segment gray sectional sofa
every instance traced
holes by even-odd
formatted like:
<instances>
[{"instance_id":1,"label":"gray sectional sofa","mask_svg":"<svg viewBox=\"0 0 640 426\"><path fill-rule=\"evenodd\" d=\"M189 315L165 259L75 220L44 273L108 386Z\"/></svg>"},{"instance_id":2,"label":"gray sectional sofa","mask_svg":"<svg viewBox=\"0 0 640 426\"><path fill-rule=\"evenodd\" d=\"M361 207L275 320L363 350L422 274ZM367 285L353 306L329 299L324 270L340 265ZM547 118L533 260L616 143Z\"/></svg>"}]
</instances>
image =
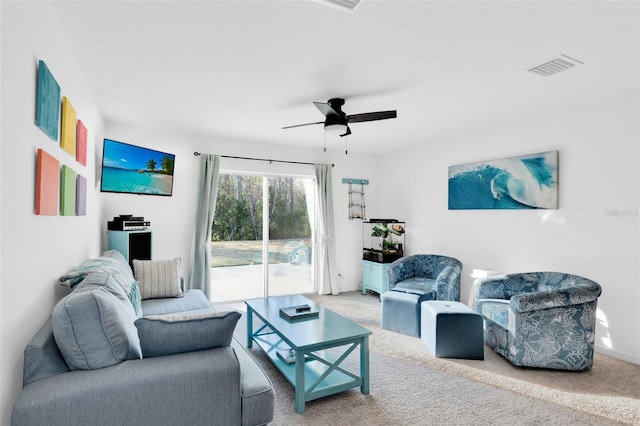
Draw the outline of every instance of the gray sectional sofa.
<instances>
[{"instance_id":1,"label":"gray sectional sofa","mask_svg":"<svg viewBox=\"0 0 640 426\"><path fill-rule=\"evenodd\" d=\"M11 426L126 425L259 425L272 422L274 410L274 392L270 380L244 347L232 337L240 314L234 311L216 312L201 291L182 289L179 273L179 259L134 263L135 277L129 265L117 251L108 251L98 258L90 259L60 279L61 283L72 287L71 293L57 303L50 318L33 338L24 351L23 389L14 403Z\"/></svg>"}]
</instances>

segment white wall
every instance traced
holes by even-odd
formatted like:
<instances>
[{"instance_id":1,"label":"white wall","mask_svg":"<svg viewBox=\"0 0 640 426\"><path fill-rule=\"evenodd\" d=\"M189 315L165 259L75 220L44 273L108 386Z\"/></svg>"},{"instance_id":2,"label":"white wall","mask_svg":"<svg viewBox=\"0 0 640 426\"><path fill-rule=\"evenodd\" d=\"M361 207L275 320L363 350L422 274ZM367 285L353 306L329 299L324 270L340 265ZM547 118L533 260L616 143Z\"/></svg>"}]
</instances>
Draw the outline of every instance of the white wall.
<instances>
[{"instance_id":1,"label":"white wall","mask_svg":"<svg viewBox=\"0 0 640 426\"><path fill-rule=\"evenodd\" d=\"M1 50L2 54L1 75L1 193L2 199L1 238L2 262L0 287L1 295L1 360L0 364L1 402L0 424L8 426L12 404L22 386L23 350L30 339L48 318L54 305L68 291L54 283L57 277L85 259L98 253L99 202L93 189L95 184L94 169L95 159L93 155L95 140L102 138L103 123L52 7L49 2L1 2ZM88 129L88 159L86 168L77 162L34 124L35 110L37 67L40 59L45 61L61 87L62 95L67 96ZM88 179L87 217L39 216L34 215L34 202L36 151L40 147Z\"/></svg>"},{"instance_id":2,"label":"white wall","mask_svg":"<svg viewBox=\"0 0 640 426\"><path fill-rule=\"evenodd\" d=\"M106 222L115 215L126 213L146 216L154 225L154 258L190 257L199 164L192 151L302 161L336 163L333 170L338 258L341 291L358 290L361 278L362 223L347 220L347 187L340 183L342 177L371 179L367 189L368 217L396 217L407 221L407 251L449 253L465 263L462 294L465 301L472 283L468 275L473 268L490 267L503 272L548 269L580 274L600 282L604 290L598 306L602 314L597 333L598 350L640 364L640 341L636 325L640 323L639 206L639 117L638 91L484 132L444 141L420 141L418 146L385 158L385 170L375 156L283 146L164 133L118 125L105 128L50 2L4 2L0 3L1 33L1 135L0 182L1 187L0 344L0 424L8 424L12 404L21 387L23 347L51 313L52 307L67 291L55 285L55 278L106 247ZM447 211L447 169L448 165L553 149L560 151L560 209L552 211ZM98 193L96 173L104 136L177 154L173 197L149 197ZM44 59L89 130L88 167L82 167L34 125L37 60ZM89 179L87 217L34 216L35 154L40 147ZM223 167L241 167L236 164L223 163ZM389 173L388 164L397 164Z\"/></svg>"},{"instance_id":3,"label":"white wall","mask_svg":"<svg viewBox=\"0 0 640 426\"><path fill-rule=\"evenodd\" d=\"M391 174L383 174L384 215L403 217L407 222L407 248L410 253L443 253L460 259L464 265L461 298L466 302L472 283L469 273L475 268L491 268L503 273L548 270L579 274L599 282L604 290L600 298L596 342L598 352L640 364L640 340L637 327L640 322L640 251L639 247L640 153L639 92L633 91L539 117L533 117L525 122L508 124L492 130L439 141L423 141L414 149L406 150L389 159L399 166ZM559 209L535 211L466 210L448 211L448 165L540 152L548 150L559 150Z\"/></svg>"},{"instance_id":4,"label":"white wall","mask_svg":"<svg viewBox=\"0 0 640 426\"><path fill-rule=\"evenodd\" d=\"M338 281L341 291L356 291L361 284L361 263L362 221L348 221L348 206L347 185L340 184L342 177L370 179L370 184L366 189L367 209L369 216L376 215L379 182L376 178L377 170L377 156L350 153L345 156L344 151L301 148L281 145L213 138L195 135L166 133L119 124L108 124L105 137L124 142L175 154L174 188L172 197L161 197L106 193L100 194L102 201L102 248L107 249L106 228L107 221L120 214L134 214L150 221L153 234L153 259L162 259L179 257L183 259L183 274L187 278L195 218L200 164L200 158L193 155L194 151L224 155L319 163L332 163L336 166L332 170L336 228L337 257L338 269L341 276ZM221 158L221 169L228 171L245 171L308 175L314 176L313 166L261 162Z\"/></svg>"}]
</instances>

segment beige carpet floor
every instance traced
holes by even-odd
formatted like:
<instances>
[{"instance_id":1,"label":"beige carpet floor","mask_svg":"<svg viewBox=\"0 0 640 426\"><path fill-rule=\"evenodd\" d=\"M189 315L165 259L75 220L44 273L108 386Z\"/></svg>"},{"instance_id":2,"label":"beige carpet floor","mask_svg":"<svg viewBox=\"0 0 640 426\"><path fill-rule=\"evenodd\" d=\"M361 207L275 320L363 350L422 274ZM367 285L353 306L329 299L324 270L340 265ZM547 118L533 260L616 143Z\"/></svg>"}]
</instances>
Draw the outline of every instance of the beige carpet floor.
<instances>
[{"instance_id":1,"label":"beige carpet floor","mask_svg":"<svg viewBox=\"0 0 640 426\"><path fill-rule=\"evenodd\" d=\"M276 392L276 415L273 425L340 425L345 424L392 425L532 425L536 424L571 425L640 424L640 366L596 354L593 368L585 372L569 372L515 367L485 346L485 361L434 358L419 339L380 329L380 306L372 296L307 296L328 308L359 323L374 332L370 338L370 373L371 391L369 395L363 395L356 389L307 403L306 412L302 415L295 413L293 388L258 349L250 350L273 381ZM244 316L235 333L241 342L246 342ZM357 367L357 358L349 360Z\"/></svg>"}]
</instances>

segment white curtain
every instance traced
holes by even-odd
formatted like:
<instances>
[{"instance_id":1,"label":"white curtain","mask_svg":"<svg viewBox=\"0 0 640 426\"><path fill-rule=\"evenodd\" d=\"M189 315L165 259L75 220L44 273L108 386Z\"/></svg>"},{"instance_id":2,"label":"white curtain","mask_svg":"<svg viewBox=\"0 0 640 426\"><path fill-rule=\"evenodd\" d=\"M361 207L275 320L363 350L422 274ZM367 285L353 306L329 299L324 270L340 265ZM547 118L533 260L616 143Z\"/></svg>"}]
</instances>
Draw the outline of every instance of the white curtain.
<instances>
[{"instance_id":1,"label":"white curtain","mask_svg":"<svg viewBox=\"0 0 640 426\"><path fill-rule=\"evenodd\" d=\"M188 287L194 289L199 289L204 292L209 298L211 294L211 233L216 205L220 165L220 155L201 154L201 159L200 182L194 237L194 242L188 282Z\"/></svg>"},{"instance_id":2,"label":"white curtain","mask_svg":"<svg viewBox=\"0 0 640 426\"><path fill-rule=\"evenodd\" d=\"M308 178L304 178L302 181L304 189L305 195L306 205L310 228L313 229L315 223L310 223L314 221L315 217L314 213L316 208L315 204L315 183L312 179Z\"/></svg>"},{"instance_id":3,"label":"white curtain","mask_svg":"<svg viewBox=\"0 0 640 426\"><path fill-rule=\"evenodd\" d=\"M319 262L318 266L320 287L319 294L331 294L335 295L339 294L337 278L336 248L335 239L335 230L333 210L332 181L331 170L332 166L327 164L317 164L315 168L316 182L318 198L319 224L318 240Z\"/></svg>"}]
</instances>

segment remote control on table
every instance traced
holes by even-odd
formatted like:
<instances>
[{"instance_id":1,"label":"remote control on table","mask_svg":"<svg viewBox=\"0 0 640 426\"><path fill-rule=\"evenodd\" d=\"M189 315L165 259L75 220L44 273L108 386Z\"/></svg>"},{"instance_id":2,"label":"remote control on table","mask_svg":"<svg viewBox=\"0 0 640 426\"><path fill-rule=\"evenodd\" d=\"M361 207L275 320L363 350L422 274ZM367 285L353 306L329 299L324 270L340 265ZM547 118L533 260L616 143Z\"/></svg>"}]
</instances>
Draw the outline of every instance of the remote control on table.
<instances>
[{"instance_id":1,"label":"remote control on table","mask_svg":"<svg viewBox=\"0 0 640 426\"><path fill-rule=\"evenodd\" d=\"M308 304L303 304L305 305L301 305L295 306L295 311L298 312L308 311L312 309L311 308Z\"/></svg>"}]
</instances>

